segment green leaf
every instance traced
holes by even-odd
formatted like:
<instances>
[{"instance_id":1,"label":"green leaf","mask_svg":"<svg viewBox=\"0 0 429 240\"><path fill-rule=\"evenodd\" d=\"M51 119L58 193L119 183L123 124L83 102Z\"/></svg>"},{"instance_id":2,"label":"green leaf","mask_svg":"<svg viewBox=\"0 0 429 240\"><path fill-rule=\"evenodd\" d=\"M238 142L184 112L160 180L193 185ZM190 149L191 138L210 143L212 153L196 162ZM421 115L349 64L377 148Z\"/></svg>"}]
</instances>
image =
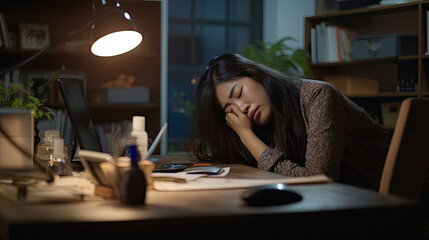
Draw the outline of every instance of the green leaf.
<instances>
[{"instance_id":1,"label":"green leaf","mask_svg":"<svg viewBox=\"0 0 429 240\"><path fill-rule=\"evenodd\" d=\"M242 51L241 50L242 55L253 61L261 63L268 66L279 70L283 72L295 74L306 74L312 76L312 72L309 65L310 54L306 51L302 49L295 49L288 45L288 42L297 40L290 36L285 36L280 39L272 44L267 42L265 43L259 40L255 40L254 44L250 44L244 47Z\"/></svg>"}]
</instances>

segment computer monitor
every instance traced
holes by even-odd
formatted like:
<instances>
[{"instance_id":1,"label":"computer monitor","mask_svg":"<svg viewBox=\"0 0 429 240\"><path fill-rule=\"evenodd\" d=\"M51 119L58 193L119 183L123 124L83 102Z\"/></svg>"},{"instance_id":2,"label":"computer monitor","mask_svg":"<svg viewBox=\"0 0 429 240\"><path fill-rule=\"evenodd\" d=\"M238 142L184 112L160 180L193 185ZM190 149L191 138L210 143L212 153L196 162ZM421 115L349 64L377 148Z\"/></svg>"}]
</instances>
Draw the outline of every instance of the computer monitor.
<instances>
[{"instance_id":1,"label":"computer monitor","mask_svg":"<svg viewBox=\"0 0 429 240\"><path fill-rule=\"evenodd\" d=\"M0 169L21 169L33 167L34 131L34 113L30 110L6 108L0 108Z\"/></svg>"},{"instance_id":2,"label":"computer monitor","mask_svg":"<svg viewBox=\"0 0 429 240\"><path fill-rule=\"evenodd\" d=\"M71 78L58 78L58 84L68 115L72 123L74 131L77 136L79 145L81 149L96 151L98 152L102 152L102 148L92 120L92 119L87 103L83 94L81 82L79 80Z\"/></svg>"}]
</instances>

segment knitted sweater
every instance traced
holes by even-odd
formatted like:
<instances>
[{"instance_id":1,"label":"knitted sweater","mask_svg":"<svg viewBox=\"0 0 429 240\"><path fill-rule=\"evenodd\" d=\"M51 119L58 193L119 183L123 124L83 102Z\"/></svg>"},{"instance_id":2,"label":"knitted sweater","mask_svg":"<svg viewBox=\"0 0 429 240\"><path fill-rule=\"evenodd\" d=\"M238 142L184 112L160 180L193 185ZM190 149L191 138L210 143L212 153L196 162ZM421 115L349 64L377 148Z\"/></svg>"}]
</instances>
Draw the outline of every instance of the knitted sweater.
<instances>
[{"instance_id":1,"label":"knitted sweater","mask_svg":"<svg viewBox=\"0 0 429 240\"><path fill-rule=\"evenodd\" d=\"M263 152L258 160L258 168L271 171L289 176L308 176L320 174L324 174L330 177L335 181L367 188L378 190L381 175L391 138L391 134L375 121L360 107L344 96L331 85L324 82L312 80L303 80L297 83L300 94L301 110L307 133L307 145L305 157L305 166L301 166L293 162L278 149L269 147Z\"/></svg>"}]
</instances>

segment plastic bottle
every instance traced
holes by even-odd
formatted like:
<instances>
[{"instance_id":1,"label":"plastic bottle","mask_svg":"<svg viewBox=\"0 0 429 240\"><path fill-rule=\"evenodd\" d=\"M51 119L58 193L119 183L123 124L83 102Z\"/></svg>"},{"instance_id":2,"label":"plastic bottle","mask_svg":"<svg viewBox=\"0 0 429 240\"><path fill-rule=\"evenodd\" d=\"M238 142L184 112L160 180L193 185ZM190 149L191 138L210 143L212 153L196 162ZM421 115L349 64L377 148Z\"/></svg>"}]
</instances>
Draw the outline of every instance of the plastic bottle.
<instances>
[{"instance_id":1,"label":"plastic bottle","mask_svg":"<svg viewBox=\"0 0 429 240\"><path fill-rule=\"evenodd\" d=\"M37 160L45 166L52 166L53 164L52 159L53 161L53 155L52 157L54 146L54 139L60 137L60 132L57 130L45 130L44 133L44 137L43 142L37 145L36 150L36 160Z\"/></svg>"},{"instance_id":2,"label":"plastic bottle","mask_svg":"<svg viewBox=\"0 0 429 240\"><path fill-rule=\"evenodd\" d=\"M146 131L145 130L145 117L143 116L133 116L132 123L132 130L130 134L130 137L135 137L136 139L136 143L138 147L139 154L138 157L138 161L143 160L146 155L148 147L148 135Z\"/></svg>"},{"instance_id":3,"label":"plastic bottle","mask_svg":"<svg viewBox=\"0 0 429 240\"><path fill-rule=\"evenodd\" d=\"M129 150L131 161L131 165L129 169L125 171L122 180L122 185L120 188L120 199L123 203L130 204L144 204L146 195L146 187L147 185L145 176L142 170L139 168L137 156L138 156L137 137L130 137L130 141Z\"/></svg>"}]
</instances>

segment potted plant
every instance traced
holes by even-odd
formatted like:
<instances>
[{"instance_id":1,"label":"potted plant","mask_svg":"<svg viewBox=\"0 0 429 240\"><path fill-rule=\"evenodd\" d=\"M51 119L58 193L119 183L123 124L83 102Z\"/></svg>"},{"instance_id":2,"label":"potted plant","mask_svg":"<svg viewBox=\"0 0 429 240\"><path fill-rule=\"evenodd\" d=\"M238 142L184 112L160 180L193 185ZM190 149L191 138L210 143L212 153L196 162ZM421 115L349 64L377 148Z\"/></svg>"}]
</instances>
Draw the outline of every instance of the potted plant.
<instances>
[{"instance_id":1,"label":"potted plant","mask_svg":"<svg viewBox=\"0 0 429 240\"><path fill-rule=\"evenodd\" d=\"M248 45L241 51L242 55L256 62L258 62L270 67L274 68L283 72L295 75L306 75L311 76L313 74L309 66L308 62L310 58L310 54L306 51L302 49L294 49L288 45L287 46L287 41L297 41L293 38L288 36L282 38L273 44L269 43L265 43L259 40L255 41L256 45L250 44Z\"/></svg>"}]
</instances>

